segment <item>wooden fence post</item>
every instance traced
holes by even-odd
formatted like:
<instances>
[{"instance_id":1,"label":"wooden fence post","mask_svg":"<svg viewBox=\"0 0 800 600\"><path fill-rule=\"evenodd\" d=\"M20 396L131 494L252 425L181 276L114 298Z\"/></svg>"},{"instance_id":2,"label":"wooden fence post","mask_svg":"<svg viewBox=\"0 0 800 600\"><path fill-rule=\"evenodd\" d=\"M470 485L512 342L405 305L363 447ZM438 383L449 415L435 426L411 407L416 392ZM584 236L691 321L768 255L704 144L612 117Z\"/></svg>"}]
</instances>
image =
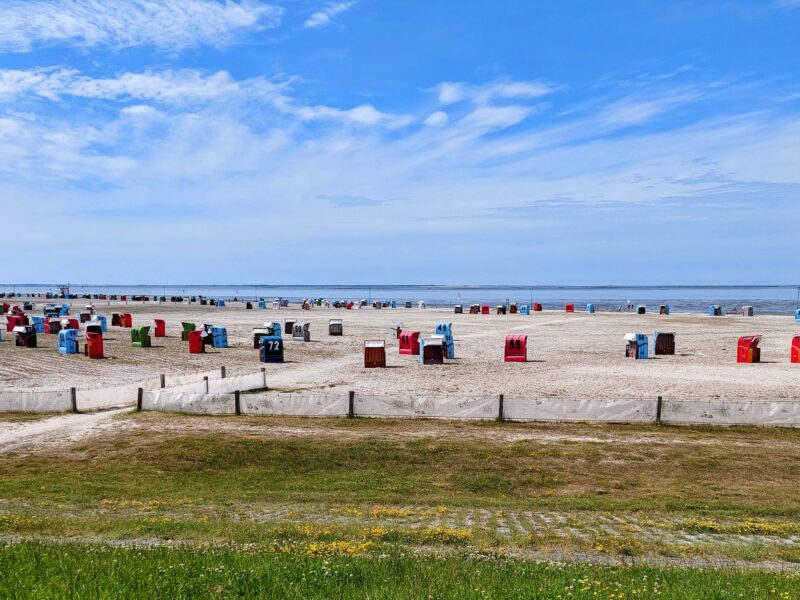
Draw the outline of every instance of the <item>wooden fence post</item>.
<instances>
[{"instance_id":1,"label":"wooden fence post","mask_svg":"<svg viewBox=\"0 0 800 600\"><path fill-rule=\"evenodd\" d=\"M241 415L240 398L241 392L237 390L237 391L234 392L235 408L235 414L237 415Z\"/></svg>"},{"instance_id":2,"label":"wooden fence post","mask_svg":"<svg viewBox=\"0 0 800 600\"><path fill-rule=\"evenodd\" d=\"M662 396L658 396L657 398L656 413L656 418L655 420L656 424L661 424L662 403L663 401Z\"/></svg>"},{"instance_id":3,"label":"wooden fence post","mask_svg":"<svg viewBox=\"0 0 800 600\"><path fill-rule=\"evenodd\" d=\"M71 387L70 390L71 412L76 413L78 412L77 403L77 391L75 387Z\"/></svg>"},{"instance_id":4,"label":"wooden fence post","mask_svg":"<svg viewBox=\"0 0 800 600\"><path fill-rule=\"evenodd\" d=\"M166 386L166 383L165 374L161 374L160 377L160 386L163 390Z\"/></svg>"},{"instance_id":5,"label":"wooden fence post","mask_svg":"<svg viewBox=\"0 0 800 600\"><path fill-rule=\"evenodd\" d=\"M206 393L209 393L209 380L208 376L204 376L203 378L205 385L206 389Z\"/></svg>"},{"instance_id":6,"label":"wooden fence post","mask_svg":"<svg viewBox=\"0 0 800 600\"><path fill-rule=\"evenodd\" d=\"M226 368L227 367L223 366L221 368L221 377L222 379L226 378Z\"/></svg>"},{"instance_id":7,"label":"wooden fence post","mask_svg":"<svg viewBox=\"0 0 800 600\"><path fill-rule=\"evenodd\" d=\"M504 420L504 395L500 393L499 397L498 412L498 416L497 421L502 423Z\"/></svg>"},{"instance_id":8,"label":"wooden fence post","mask_svg":"<svg viewBox=\"0 0 800 600\"><path fill-rule=\"evenodd\" d=\"M348 418L353 418L355 415L354 406L354 402L355 392L353 391L349 391L348 415Z\"/></svg>"},{"instance_id":9,"label":"wooden fence post","mask_svg":"<svg viewBox=\"0 0 800 600\"><path fill-rule=\"evenodd\" d=\"M142 411L143 399L143 388L138 388L137 395L137 412L141 412Z\"/></svg>"}]
</instances>

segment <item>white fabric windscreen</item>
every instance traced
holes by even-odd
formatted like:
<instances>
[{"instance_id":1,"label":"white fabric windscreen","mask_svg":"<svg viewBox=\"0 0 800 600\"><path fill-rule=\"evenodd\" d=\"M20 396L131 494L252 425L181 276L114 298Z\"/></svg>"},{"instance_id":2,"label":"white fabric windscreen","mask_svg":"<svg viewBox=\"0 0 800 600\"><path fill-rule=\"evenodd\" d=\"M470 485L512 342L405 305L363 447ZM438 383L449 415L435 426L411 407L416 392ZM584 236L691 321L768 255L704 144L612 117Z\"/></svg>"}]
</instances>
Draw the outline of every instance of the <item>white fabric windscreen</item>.
<instances>
[{"instance_id":1,"label":"white fabric windscreen","mask_svg":"<svg viewBox=\"0 0 800 600\"><path fill-rule=\"evenodd\" d=\"M196 382L186 383L165 388L165 391L202 394L203 393L208 393L209 384L202 380Z\"/></svg>"},{"instance_id":2,"label":"white fabric windscreen","mask_svg":"<svg viewBox=\"0 0 800 600\"><path fill-rule=\"evenodd\" d=\"M144 389L154 389L158 387L158 381L149 381L109 388L85 389L76 389L76 402L78 411L90 411L135 405L137 400L138 390L141 386Z\"/></svg>"},{"instance_id":3,"label":"white fabric windscreen","mask_svg":"<svg viewBox=\"0 0 800 600\"><path fill-rule=\"evenodd\" d=\"M215 394L157 391L144 391L142 401L142 410L185 413L190 414L235 414L235 400L233 394Z\"/></svg>"},{"instance_id":4,"label":"white fabric windscreen","mask_svg":"<svg viewBox=\"0 0 800 600\"><path fill-rule=\"evenodd\" d=\"M246 391L264 389L266 386L264 373L259 372L257 373L228 377L221 379L214 379L208 381L209 392L214 393L227 393L237 391Z\"/></svg>"},{"instance_id":5,"label":"white fabric windscreen","mask_svg":"<svg viewBox=\"0 0 800 600\"><path fill-rule=\"evenodd\" d=\"M736 400L729 401L721 400L680 400L664 399L662 406L661 419L663 423L686 424L747 425L780 426L800 427L800 401L758 401Z\"/></svg>"},{"instance_id":6,"label":"white fabric windscreen","mask_svg":"<svg viewBox=\"0 0 800 600\"><path fill-rule=\"evenodd\" d=\"M204 376L209 378L209 380L216 379L221 377L221 369L215 369L215 370L190 374L176 375L165 375L165 388L170 388L186 384L195 383L203 380Z\"/></svg>"},{"instance_id":7,"label":"white fabric windscreen","mask_svg":"<svg viewBox=\"0 0 800 600\"><path fill-rule=\"evenodd\" d=\"M656 399L590 399L530 398L508 397L504 401L504 418L516 421L588 421L626 423L654 422L656 417Z\"/></svg>"},{"instance_id":8,"label":"white fabric windscreen","mask_svg":"<svg viewBox=\"0 0 800 600\"><path fill-rule=\"evenodd\" d=\"M240 406L242 414L257 415L323 416L346 416L348 412L348 395L342 395L266 394L245 394L240 397Z\"/></svg>"},{"instance_id":9,"label":"white fabric windscreen","mask_svg":"<svg viewBox=\"0 0 800 600\"><path fill-rule=\"evenodd\" d=\"M66 412L71 410L71 395L69 390L63 391L0 391L0 412L26 412L35 413L58 412Z\"/></svg>"},{"instance_id":10,"label":"white fabric windscreen","mask_svg":"<svg viewBox=\"0 0 800 600\"><path fill-rule=\"evenodd\" d=\"M443 397L425 396L412 398L356 394L354 401L354 412L356 416L377 417L401 417L472 419L495 419L498 415L498 397Z\"/></svg>"},{"instance_id":11,"label":"white fabric windscreen","mask_svg":"<svg viewBox=\"0 0 800 600\"><path fill-rule=\"evenodd\" d=\"M138 389L151 390L159 389L161 384L160 377L145 380L132 384L107 388L86 389L78 388L77 393L77 407L79 411L88 411L136 405ZM208 376L211 383L221 377L221 370L213 371L174 376L165 376L165 389L176 392L205 393L209 391L203 378Z\"/></svg>"},{"instance_id":12,"label":"white fabric windscreen","mask_svg":"<svg viewBox=\"0 0 800 600\"><path fill-rule=\"evenodd\" d=\"M85 388L78 388L76 396L78 411L85 411L99 410L136 405L138 389L149 390L159 389L161 385L161 377L154 377L131 384L113 387ZM165 386L173 391L203 393L207 391L206 385L203 378L208 377L212 379L221 377L221 370L179 375L165 375Z\"/></svg>"}]
</instances>

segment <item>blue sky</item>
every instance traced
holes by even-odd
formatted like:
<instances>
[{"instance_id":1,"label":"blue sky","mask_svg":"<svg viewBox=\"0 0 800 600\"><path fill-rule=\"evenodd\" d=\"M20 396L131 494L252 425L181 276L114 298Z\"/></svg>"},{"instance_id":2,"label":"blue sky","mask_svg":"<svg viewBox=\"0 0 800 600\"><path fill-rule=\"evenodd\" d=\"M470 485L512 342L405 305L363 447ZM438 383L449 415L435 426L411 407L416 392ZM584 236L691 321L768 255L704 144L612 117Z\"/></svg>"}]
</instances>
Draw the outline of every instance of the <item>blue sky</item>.
<instances>
[{"instance_id":1,"label":"blue sky","mask_svg":"<svg viewBox=\"0 0 800 600\"><path fill-rule=\"evenodd\" d=\"M800 282L800 1L597 2L355 1L169 0L3 0L0 27L0 197L6 253L3 282L168 283L726 284Z\"/></svg>"}]
</instances>

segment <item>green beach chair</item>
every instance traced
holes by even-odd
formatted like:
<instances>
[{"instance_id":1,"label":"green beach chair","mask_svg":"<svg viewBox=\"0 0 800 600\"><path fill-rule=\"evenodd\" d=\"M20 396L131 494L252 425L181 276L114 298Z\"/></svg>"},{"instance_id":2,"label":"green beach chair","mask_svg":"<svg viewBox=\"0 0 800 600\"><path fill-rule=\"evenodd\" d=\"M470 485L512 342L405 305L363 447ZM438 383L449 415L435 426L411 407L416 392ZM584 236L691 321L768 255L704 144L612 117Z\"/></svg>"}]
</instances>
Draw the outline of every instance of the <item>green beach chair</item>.
<instances>
[{"instance_id":1,"label":"green beach chair","mask_svg":"<svg viewBox=\"0 0 800 600\"><path fill-rule=\"evenodd\" d=\"M188 341L190 332L196 330L196 326L194 323L182 322L183 332L182 330L181 339L183 341Z\"/></svg>"},{"instance_id":2,"label":"green beach chair","mask_svg":"<svg viewBox=\"0 0 800 600\"><path fill-rule=\"evenodd\" d=\"M144 348L151 347L151 339L149 333L150 326L146 326L142 327L131 329L132 346L135 347Z\"/></svg>"}]
</instances>

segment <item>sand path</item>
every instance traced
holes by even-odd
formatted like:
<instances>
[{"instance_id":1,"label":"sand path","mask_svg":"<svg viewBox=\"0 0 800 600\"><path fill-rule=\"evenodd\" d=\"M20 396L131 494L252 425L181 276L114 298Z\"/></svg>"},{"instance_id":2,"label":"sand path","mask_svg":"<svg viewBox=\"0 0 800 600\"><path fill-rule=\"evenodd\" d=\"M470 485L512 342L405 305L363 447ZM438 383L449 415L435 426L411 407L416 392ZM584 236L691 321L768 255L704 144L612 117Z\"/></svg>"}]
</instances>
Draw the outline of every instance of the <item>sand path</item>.
<instances>
[{"instance_id":1,"label":"sand path","mask_svg":"<svg viewBox=\"0 0 800 600\"><path fill-rule=\"evenodd\" d=\"M113 417L130 410L127 408L93 413L61 415L38 421L19 423L0 423L0 452L36 450L48 446L61 444L74 441L85 437L109 430L118 426L123 427L124 421L115 422Z\"/></svg>"}]
</instances>

